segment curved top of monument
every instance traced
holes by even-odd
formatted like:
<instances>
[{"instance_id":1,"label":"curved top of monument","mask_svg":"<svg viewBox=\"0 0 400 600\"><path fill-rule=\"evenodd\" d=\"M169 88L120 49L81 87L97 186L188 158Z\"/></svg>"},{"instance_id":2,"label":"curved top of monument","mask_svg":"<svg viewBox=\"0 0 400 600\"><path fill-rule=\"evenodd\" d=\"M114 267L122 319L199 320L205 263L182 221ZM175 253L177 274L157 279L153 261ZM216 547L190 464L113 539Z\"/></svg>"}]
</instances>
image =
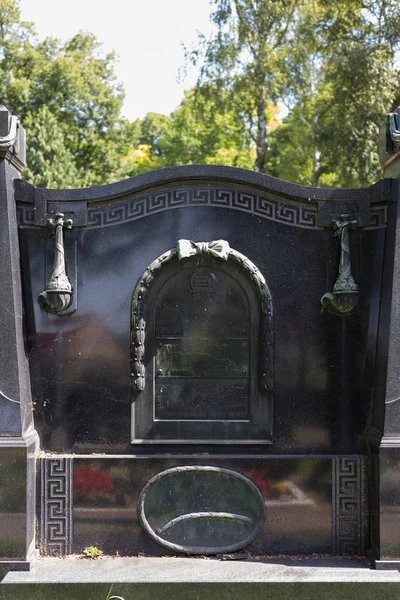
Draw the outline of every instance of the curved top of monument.
<instances>
[{"instance_id":1,"label":"curved top of monument","mask_svg":"<svg viewBox=\"0 0 400 600\"><path fill-rule=\"evenodd\" d=\"M223 182L256 188L263 191L285 196L291 200L314 204L319 201L361 201L367 198L372 202L380 202L383 198L385 180L380 180L369 188L318 188L301 185L289 182L264 174L254 172L249 170L234 167L199 164L195 165L179 166L160 169L107 185L73 189L57 189L35 188L37 195L45 194L46 200L67 201L83 201L92 202L111 201L147 189L167 184L196 182L207 183L213 181ZM25 190L30 197L33 186L24 181L17 183L21 195ZM29 202L28 198L23 199Z\"/></svg>"}]
</instances>

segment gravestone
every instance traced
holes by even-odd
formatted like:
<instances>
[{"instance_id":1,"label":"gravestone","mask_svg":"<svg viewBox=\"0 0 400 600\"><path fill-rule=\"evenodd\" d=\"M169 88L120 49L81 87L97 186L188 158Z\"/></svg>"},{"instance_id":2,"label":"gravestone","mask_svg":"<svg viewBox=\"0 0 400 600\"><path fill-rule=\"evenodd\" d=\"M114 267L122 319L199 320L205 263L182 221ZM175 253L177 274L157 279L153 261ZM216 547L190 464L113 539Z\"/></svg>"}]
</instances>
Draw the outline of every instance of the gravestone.
<instances>
[{"instance_id":1,"label":"gravestone","mask_svg":"<svg viewBox=\"0 0 400 600\"><path fill-rule=\"evenodd\" d=\"M267 591L273 597L280 597L274 582L288 585L308 578L293 570L293 579L265 566L265 556L305 557L323 555L331 567L335 557L366 557L386 573L370 575L365 565L354 575L355 562L342 561L344 575L322 579L346 586L358 580L363 598L382 589L388 595L398 593L400 547L400 387L397 360L400 335L398 199L398 180L385 178L370 187L357 189L324 189L304 187L241 169L200 165L164 169L106 186L72 190L38 189L19 178L24 165L24 131L4 107L0 112L1 275L0 452L1 485L0 528L1 565L8 573L1 586L5 594L45 593L40 584L69 598L89 593L87 585L129 581L148 585L136 597L151 597L157 583L151 574L165 556L215 556L244 559L230 597ZM71 558L71 571L52 579L46 573L53 558L79 554L93 545L111 556L154 558L119 559L128 571L137 563L136 579L109 574L106 558L91 565L89 584ZM198 568L198 584L181 598L196 592L219 594L235 570L222 565L208 578L199 559L169 558L172 569L191 561L183 581L194 582L187 573ZM393 175L399 156L394 117L384 133L386 174ZM311 584L323 562L304 563ZM165 579L157 581L167 589L177 583L167 568ZM268 570L251 574L249 556ZM246 591L244 581L262 586ZM309 597L322 591L309 587Z\"/></svg>"}]
</instances>

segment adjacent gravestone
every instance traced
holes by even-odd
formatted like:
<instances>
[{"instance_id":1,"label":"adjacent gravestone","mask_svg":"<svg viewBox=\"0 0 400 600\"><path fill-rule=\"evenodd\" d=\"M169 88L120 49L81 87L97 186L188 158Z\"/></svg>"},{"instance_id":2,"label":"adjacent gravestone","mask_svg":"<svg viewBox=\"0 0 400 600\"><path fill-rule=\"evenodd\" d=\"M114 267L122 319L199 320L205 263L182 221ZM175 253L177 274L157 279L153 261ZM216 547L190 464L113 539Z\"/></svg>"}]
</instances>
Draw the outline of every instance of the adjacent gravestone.
<instances>
[{"instance_id":1,"label":"adjacent gravestone","mask_svg":"<svg viewBox=\"0 0 400 600\"><path fill-rule=\"evenodd\" d=\"M25 136L17 118L11 115L4 106L0 106L0 269L0 302L1 310L0 329L2 342L0 349L0 562L26 568L35 553L35 464L39 441L33 422L30 378L23 329L24 308L22 300L19 239L17 220L17 210L14 194L14 181L18 179L25 164Z\"/></svg>"}]
</instances>

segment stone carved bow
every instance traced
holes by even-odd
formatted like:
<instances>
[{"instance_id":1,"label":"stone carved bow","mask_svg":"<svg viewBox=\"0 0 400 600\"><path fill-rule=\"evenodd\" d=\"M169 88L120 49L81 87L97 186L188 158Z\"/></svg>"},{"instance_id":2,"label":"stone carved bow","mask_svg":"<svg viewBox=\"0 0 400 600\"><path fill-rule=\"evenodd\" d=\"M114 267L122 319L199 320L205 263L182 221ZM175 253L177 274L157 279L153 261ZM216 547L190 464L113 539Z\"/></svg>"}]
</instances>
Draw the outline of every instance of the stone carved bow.
<instances>
[{"instance_id":1,"label":"stone carved bow","mask_svg":"<svg viewBox=\"0 0 400 600\"><path fill-rule=\"evenodd\" d=\"M176 251L179 260L197 255L210 255L226 261L228 259L230 251L230 247L228 242L224 240L219 240L208 242L195 242L188 240L182 239L178 241Z\"/></svg>"}]
</instances>

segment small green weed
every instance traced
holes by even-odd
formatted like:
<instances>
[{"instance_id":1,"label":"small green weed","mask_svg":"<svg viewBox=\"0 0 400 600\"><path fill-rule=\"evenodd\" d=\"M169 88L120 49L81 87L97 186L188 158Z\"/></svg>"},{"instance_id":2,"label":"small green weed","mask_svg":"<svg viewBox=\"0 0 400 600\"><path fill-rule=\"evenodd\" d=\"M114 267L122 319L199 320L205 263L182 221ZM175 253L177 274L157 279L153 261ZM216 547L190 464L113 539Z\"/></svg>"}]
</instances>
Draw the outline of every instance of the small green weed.
<instances>
[{"instance_id":1,"label":"small green weed","mask_svg":"<svg viewBox=\"0 0 400 600\"><path fill-rule=\"evenodd\" d=\"M103 551L98 548L96 547L98 546L87 546L89 547L85 547L82 553L86 558L95 559L99 558L103 555Z\"/></svg>"}]
</instances>

